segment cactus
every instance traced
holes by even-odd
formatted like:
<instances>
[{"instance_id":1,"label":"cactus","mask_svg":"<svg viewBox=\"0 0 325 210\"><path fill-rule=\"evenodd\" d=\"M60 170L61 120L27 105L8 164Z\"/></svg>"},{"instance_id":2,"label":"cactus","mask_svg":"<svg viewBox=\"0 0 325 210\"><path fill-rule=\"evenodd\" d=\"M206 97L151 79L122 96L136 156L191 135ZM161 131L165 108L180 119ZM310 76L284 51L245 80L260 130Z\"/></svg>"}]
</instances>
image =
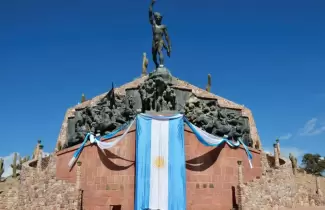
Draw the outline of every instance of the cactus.
<instances>
[{"instance_id":1,"label":"cactus","mask_svg":"<svg viewBox=\"0 0 325 210\"><path fill-rule=\"evenodd\" d=\"M57 151L61 151L62 149L62 145L60 141L57 143Z\"/></svg>"},{"instance_id":2,"label":"cactus","mask_svg":"<svg viewBox=\"0 0 325 210\"><path fill-rule=\"evenodd\" d=\"M208 83L206 89L206 91L210 92L211 90L211 76L212 75L208 74Z\"/></svg>"},{"instance_id":3,"label":"cactus","mask_svg":"<svg viewBox=\"0 0 325 210\"><path fill-rule=\"evenodd\" d=\"M86 98L83 92L81 99L81 103L85 102L86 100Z\"/></svg>"},{"instance_id":4,"label":"cactus","mask_svg":"<svg viewBox=\"0 0 325 210\"><path fill-rule=\"evenodd\" d=\"M20 156L19 158L19 164L17 164L16 169L21 170L22 168L23 160Z\"/></svg>"},{"instance_id":5,"label":"cactus","mask_svg":"<svg viewBox=\"0 0 325 210\"><path fill-rule=\"evenodd\" d=\"M23 158L20 157L19 160L19 164L17 165L17 169L20 170L22 169L23 162L24 163L30 160L30 156L27 156Z\"/></svg>"},{"instance_id":6,"label":"cactus","mask_svg":"<svg viewBox=\"0 0 325 210\"><path fill-rule=\"evenodd\" d=\"M4 172L4 160L2 159L0 159L0 181L2 176L2 175Z\"/></svg>"},{"instance_id":7,"label":"cactus","mask_svg":"<svg viewBox=\"0 0 325 210\"><path fill-rule=\"evenodd\" d=\"M143 56L142 68L142 72L141 76L143 76L147 75L148 60L146 56L146 54L144 51Z\"/></svg>"},{"instance_id":8,"label":"cactus","mask_svg":"<svg viewBox=\"0 0 325 210\"><path fill-rule=\"evenodd\" d=\"M15 178L17 177L17 153L14 153L13 163L11 164L12 170L12 177Z\"/></svg>"},{"instance_id":9,"label":"cactus","mask_svg":"<svg viewBox=\"0 0 325 210\"><path fill-rule=\"evenodd\" d=\"M26 162L30 160L30 156L29 155L25 157L25 161L26 159L25 163Z\"/></svg>"}]
</instances>

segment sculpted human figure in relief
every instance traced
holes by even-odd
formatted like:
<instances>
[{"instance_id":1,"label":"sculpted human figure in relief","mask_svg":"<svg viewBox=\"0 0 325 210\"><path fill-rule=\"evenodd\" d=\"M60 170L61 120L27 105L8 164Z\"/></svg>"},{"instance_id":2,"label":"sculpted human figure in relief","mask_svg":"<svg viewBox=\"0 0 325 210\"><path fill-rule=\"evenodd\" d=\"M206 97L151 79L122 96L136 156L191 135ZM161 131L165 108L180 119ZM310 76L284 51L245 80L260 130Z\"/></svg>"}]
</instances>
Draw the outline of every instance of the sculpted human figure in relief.
<instances>
[{"instance_id":1,"label":"sculpted human figure in relief","mask_svg":"<svg viewBox=\"0 0 325 210\"><path fill-rule=\"evenodd\" d=\"M162 25L162 20L163 16L159 13L157 12L153 12L153 6L156 1L157 0L152 0L150 5L149 8L149 19L150 23L152 26L153 39L152 44L152 52L153 60L157 68L164 65L164 57L162 51L162 50L166 48L168 57L170 57L171 51L171 44L167 30L167 26L166 25ZM157 53L159 56L159 64L157 58L157 57ZM163 37L165 37L167 44L165 43Z\"/></svg>"}]
</instances>

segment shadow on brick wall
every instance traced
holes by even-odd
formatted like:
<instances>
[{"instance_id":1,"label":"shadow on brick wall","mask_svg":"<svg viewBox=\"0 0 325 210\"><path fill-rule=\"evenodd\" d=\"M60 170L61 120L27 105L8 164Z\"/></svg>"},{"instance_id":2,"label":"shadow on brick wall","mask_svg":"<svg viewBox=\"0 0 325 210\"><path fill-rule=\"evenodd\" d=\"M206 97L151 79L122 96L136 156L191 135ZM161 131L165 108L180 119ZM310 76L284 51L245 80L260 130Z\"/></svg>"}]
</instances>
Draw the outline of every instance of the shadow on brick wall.
<instances>
[{"instance_id":1,"label":"shadow on brick wall","mask_svg":"<svg viewBox=\"0 0 325 210\"><path fill-rule=\"evenodd\" d=\"M207 169L213 165L217 160L222 150L225 146L225 144L221 145L223 146L217 147L206 153L200 156L186 161L186 169L193 171L203 171Z\"/></svg>"},{"instance_id":2,"label":"shadow on brick wall","mask_svg":"<svg viewBox=\"0 0 325 210\"><path fill-rule=\"evenodd\" d=\"M115 171L120 171L125 170L135 165L135 161L129 160L121 157L107 150L104 150L104 152L97 147L98 152L99 156L100 159L104 166L109 169ZM126 161L132 163L126 166L121 166L116 164L111 160L114 159L118 159Z\"/></svg>"}]
</instances>

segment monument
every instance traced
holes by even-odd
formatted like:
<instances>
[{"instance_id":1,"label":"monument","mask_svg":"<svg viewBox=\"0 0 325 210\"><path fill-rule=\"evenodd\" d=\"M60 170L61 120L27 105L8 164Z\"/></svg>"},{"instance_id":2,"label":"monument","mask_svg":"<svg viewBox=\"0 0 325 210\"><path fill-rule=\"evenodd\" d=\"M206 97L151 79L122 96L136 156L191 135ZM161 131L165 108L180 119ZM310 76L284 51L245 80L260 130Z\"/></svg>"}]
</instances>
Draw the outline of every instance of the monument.
<instances>
[{"instance_id":1,"label":"monument","mask_svg":"<svg viewBox=\"0 0 325 210\"><path fill-rule=\"evenodd\" d=\"M67 141L61 142L64 148L73 146L82 142L88 132L96 133L103 135L114 130L135 117L137 113L156 112L167 113L165 112L183 113L189 120L192 123L213 135L220 136L227 136L228 138L236 141L240 138L249 146L253 146L253 141L251 137L250 130L249 119L241 114L240 110L220 106L216 98L210 97L202 97L185 87L180 80L172 76L168 69L164 65L163 49L167 50L168 57L170 57L171 51L171 44L167 30L167 26L162 24L162 15L157 12L153 12L153 6L156 1L152 0L149 9L149 20L152 27L153 38L152 43L152 58L156 68L146 77L148 62L144 53L141 82L131 88L126 88L124 94L115 94L116 91L113 86L110 91L102 97L91 106L82 106L75 108L75 115L68 117ZM156 56L159 55L159 63ZM167 44L163 41L165 37Z\"/></svg>"},{"instance_id":2,"label":"monument","mask_svg":"<svg viewBox=\"0 0 325 210\"><path fill-rule=\"evenodd\" d=\"M143 56L141 77L116 88L113 83L110 91L88 100L83 95L81 103L67 110L60 132L55 152L48 157L42 159L43 147L39 141L32 160L22 159L18 165L15 157L13 161L13 170L21 169L18 186L11 185L5 193L0 189L0 209L14 210L19 209L111 209L138 209L168 209L172 210L187 209L221 210L238 209L271 209L283 207L325 205L325 201L322 195L320 177L316 177L316 192L311 192L315 188L310 186L310 179L304 184L294 181L300 176L296 170L297 160L294 156L290 155L291 164L282 159L280 167L272 166L269 155L261 152L261 145L252 113L248 108L211 93L211 75L208 75L208 84L205 90L174 77L164 65L163 49L167 49L167 55L170 56L171 46L166 27L161 24L162 16L158 13L153 13L154 0L149 6L149 17L153 32L152 54L155 67L153 72L147 74L148 60L145 52ZM175 125L169 126L156 123L156 129L148 126L139 126L142 122L133 121L137 113L155 112L161 115L173 113L183 113L174 116L182 117ZM280 150L277 142L273 159L280 163ZM233 146L234 142L241 139L249 146ZM168 140L165 134L170 133L169 128L177 130ZM232 139L223 145L221 139L214 136ZM3 171L3 165L0 158L0 178ZM294 167L295 176L290 175L290 167ZM76 165L69 165L70 160L78 160ZM93 134L102 135L101 139L95 139ZM217 141L202 141L202 139L217 139ZM124 128L128 127L123 134L119 128ZM192 128L197 126L207 132ZM167 46L163 40L164 36L167 41ZM249 161L244 161L250 154ZM185 120L187 127L183 127ZM169 142L176 143L170 146ZM179 165L173 168L172 164ZM173 185L174 189L168 187ZM143 143L140 147L139 142Z\"/></svg>"},{"instance_id":3,"label":"monument","mask_svg":"<svg viewBox=\"0 0 325 210\"><path fill-rule=\"evenodd\" d=\"M148 59L146 51L142 55L141 77L118 87L112 86L108 92L85 101L67 110L57 143L57 159L56 178L78 182L82 179L81 188L85 190L84 207L91 209L97 207L108 209L107 205L121 205L123 209L134 209L136 170L136 159L139 155L137 147L139 140L135 137L139 123L131 124L137 115L141 113L164 115L169 115L183 114L188 121L215 137L224 137L236 143L241 139L248 146L253 155L252 162L254 169L247 172L246 177L250 180L261 174L260 151L261 145L251 111L247 108L212 93L211 88L211 75L208 75L208 83L207 87L200 88L173 76L165 63L164 54L170 58L172 49L170 37L164 24L162 15L154 10L156 0L151 0L149 7L149 21L152 31L152 57ZM232 190L230 183L236 185L237 160L247 158L247 152L243 146L235 150L227 144L212 148L199 141L189 127L184 126L184 144L186 183L186 191L189 197L186 205L192 209L207 209L205 197L209 197L211 192L216 192L223 195L223 199L218 201L213 198L210 202L209 209L228 209L232 204ZM103 137L99 140L107 145L114 144L113 148L103 149L91 143L83 143L88 133ZM84 178L75 178L73 171L75 167L69 164L73 159L83 162L81 176ZM135 125L111 138L110 135L125 125ZM243 161L243 167L250 167L249 161ZM161 162L159 158L155 163L156 167L161 167ZM116 144L112 142L123 136L123 140ZM155 65L150 71L149 60ZM204 171L201 176L197 174ZM78 156L78 150L82 152Z\"/></svg>"}]
</instances>

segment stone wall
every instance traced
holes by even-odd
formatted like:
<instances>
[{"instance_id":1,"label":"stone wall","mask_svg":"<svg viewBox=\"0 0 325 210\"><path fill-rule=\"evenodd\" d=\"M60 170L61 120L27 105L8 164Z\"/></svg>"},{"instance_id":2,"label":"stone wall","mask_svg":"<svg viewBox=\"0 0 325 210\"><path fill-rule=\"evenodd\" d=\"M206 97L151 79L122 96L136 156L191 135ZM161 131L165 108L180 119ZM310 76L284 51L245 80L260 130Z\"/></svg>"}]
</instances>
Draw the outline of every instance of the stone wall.
<instances>
[{"instance_id":1,"label":"stone wall","mask_svg":"<svg viewBox=\"0 0 325 210\"><path fill-rule=\"evenodd\" d=\"M312 192L316 192L316 177L310 174L309 174L298 172L295 177L295 181L298 185L302 185L307 187L307 188L311 189ZM325 177L319 177L318 179L320 184L320 188L323 194L325 193Z\"/></svg>"},{"instance_id":2,"label":"stone wall","mask_svg":"<svg viewBox=\"0 0 325 210\"><path fill-rule=\"evenodd\" d=\"M245 180L249 181L256 177L261 175L261 167L260 152L252 149L254 169L250 169L244 148L232 149L226 145L218 148L204 146L197 140L193 133L186 129L184 134L185 138L187 189L187 210L193 210L202 209L206 210L213 209L228 210L236 204L235 198L237 181L237 160L242 160L245 167ZM80 155L79 159L82 163L81 170L81 187L84 191L83 202L84 209L109 209L113 205L117 206L120 205L122 209L129 210L134 208L134 183L135 169L134 163L135 157L135 129L131 128L130 132L126 135L124 139L111 149L104 154L94 145L87 144ZM64 180L72 183L76 183L76 169L69 170L67 165L78 145L73 147L65 149L57 153L57 170L56 175L58 179Z\"/></svg>"},{"instance_id":3,"label":"stone wall","mask_svg":"<svg viewBox=\"0 0 325 210\"><path fill-rule=\"evenodd\" d=\"M11 208L18 199L17 190L17 188L11 188L6 192L2 192L0 195L0 210L7 210L11 209Z\"/></svg>"},{"instance_id":4,"label":"stone wall","mask_svg":"<svg viewBox=\"0 0 325 210\"><path fill-rule=\"evenodd\" d=\"M187 210L193 210L202 209L206 210L215 209L227 210L239 207L249 210L277 209L281 207L293 208L299 206L318 206L325 205L325 198L316 193L316 180L314 176L301 173L293 174L291 162L281 158L279 167L275 169L273 157L252 149L254 169L250 169L245 152L242 148L232 149L226 145L219 148L212 148L201 145L190 131L186 129L185 136L187 191ZM134 127L122 142L118 144L104 155L98 150L96 145L87 145L84 149L77 164L69 171L67 164L78 146L66 149L43 159L39 162L35 160L25 163L21 172L20 185L0 194L0 210L35 210L60 209L77 210L110 209L115 206L128 210L133 209L134 197L134 175L135 169L134 165L135 153L135 132ZM238 160L242 161L241 168L243 172L243 183L238 188L239 173ZM325 188L325 178L319 178L320 188L324 194Z\"/></svg>"},{"instance_id":5,"label":"stone wall","mask_svg":"<svg viewBox=\"0 0 325 210\"><path fill-rule=\"evenodd\" d=\"M80 209L80 191L76 189L75 184L65 182L61 180L57 180L55 175L56 171L56 158L52 156L44 159L44 162L41 161L42 169L39 171L39 167L35 167L35 160L25 163L21 171L20 179L20 183L17 188L13 188L6 192L0 194L0 210L37 210L60 209L75 210Z\"/></svg>"},{"instance_id":6,"label":"stone wall","mask_svg":"<svg viewBox=\"0 0 325 210\"><path fill-rule=\"evenodd\" d=\"M248 210L276 209L280 207L294 208L300 206L305 206L324 205L324 198L317 194L315 189L316 183L314 182L314 188L312 182L316 178L311 176L307 178L308 182L301 181L301 175L297 175L297 177L293 174L291 162L285 159L282 159L282 164L278 168L274 168L272 163L270 166L270 157L267 158L267 154L262 153L262 159L263 171L262 176L257 178L250 182L246 182L241 188L243 193L243 209Z\"/></svg>"}]
</instances>

